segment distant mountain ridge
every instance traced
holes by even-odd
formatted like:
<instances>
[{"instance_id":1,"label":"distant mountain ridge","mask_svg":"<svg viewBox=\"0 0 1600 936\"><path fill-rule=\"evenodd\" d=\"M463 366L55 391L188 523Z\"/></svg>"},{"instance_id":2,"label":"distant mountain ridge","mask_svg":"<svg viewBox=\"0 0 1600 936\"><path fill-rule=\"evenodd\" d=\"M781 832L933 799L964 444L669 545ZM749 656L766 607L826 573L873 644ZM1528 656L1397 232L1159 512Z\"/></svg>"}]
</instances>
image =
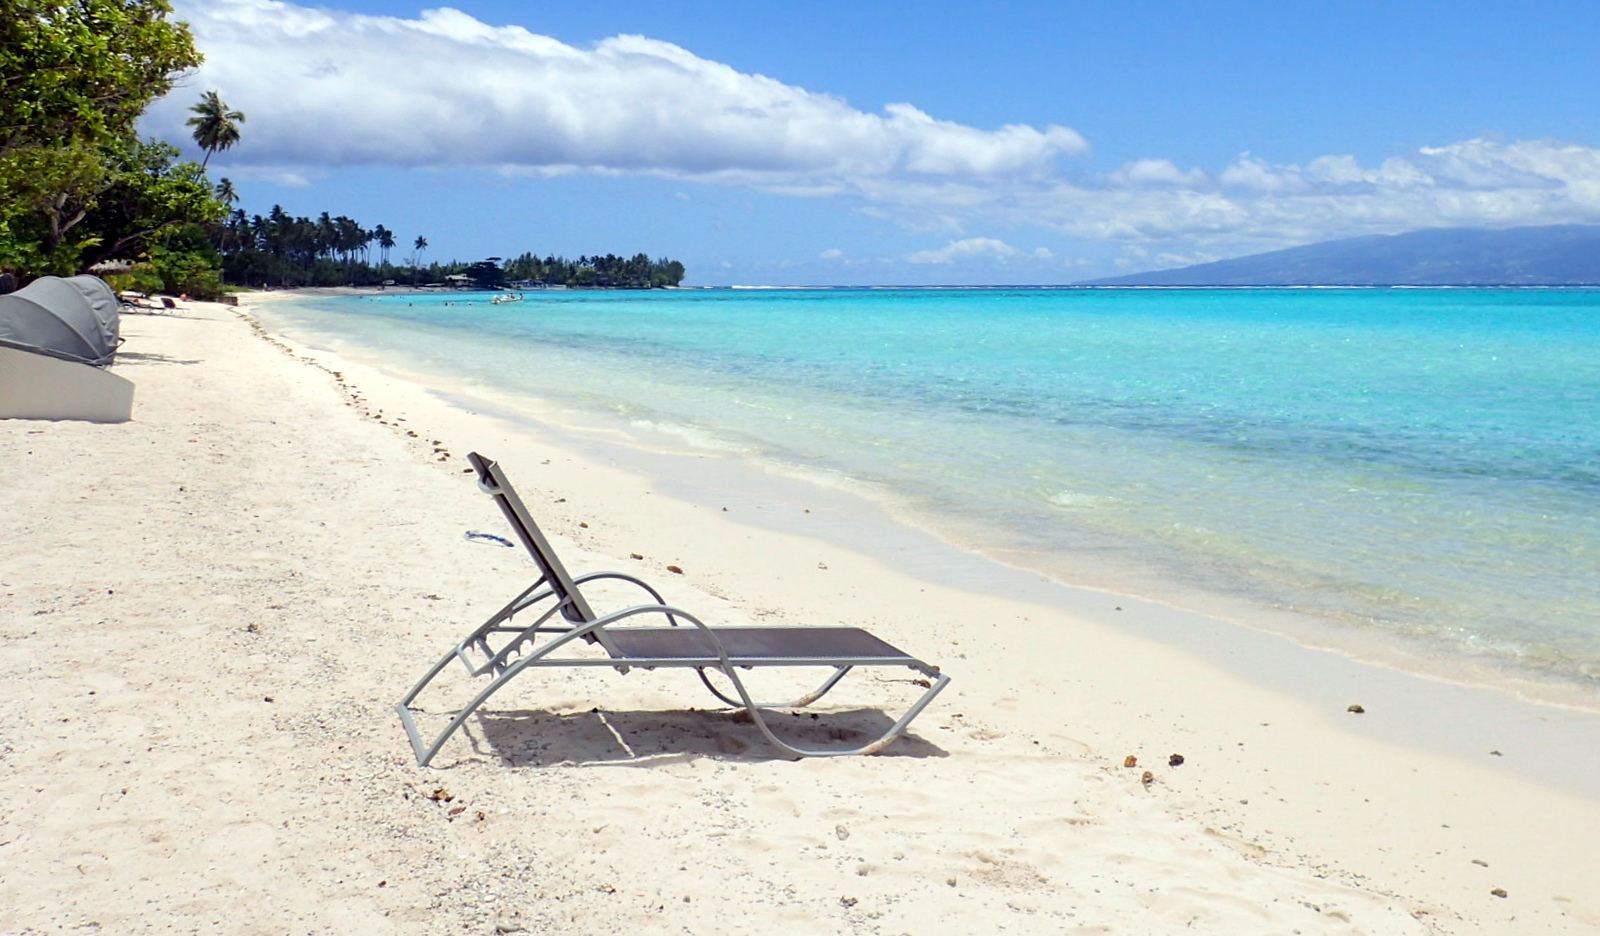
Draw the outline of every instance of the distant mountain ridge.
<instances>
[{"instance_id":1,"label":"distant mountain ridge","mask_svg":"<svg viewBox=\"0 0 1600 936\"><path fill-rule=\"evenodd\" d=\"M1375 235L1331 241L1181 268L1087 281L1076 285L1145 286L1312 286L1323 285L1384 286L1600 285L1600 225L1557 225L1493 230L1466 228L1430 229L1395 235Z\"/></svg>"}]
</instances>

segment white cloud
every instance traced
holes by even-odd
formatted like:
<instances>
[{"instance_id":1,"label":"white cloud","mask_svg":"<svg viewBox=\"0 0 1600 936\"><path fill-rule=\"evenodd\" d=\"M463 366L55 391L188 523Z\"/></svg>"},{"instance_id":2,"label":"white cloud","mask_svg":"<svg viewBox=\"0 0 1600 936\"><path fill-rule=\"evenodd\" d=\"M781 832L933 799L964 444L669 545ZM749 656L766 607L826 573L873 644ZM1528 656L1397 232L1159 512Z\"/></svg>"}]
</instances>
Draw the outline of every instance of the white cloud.
<instances>
[{"instance_id":1,"label":"white cloud","mask_svg":"<svg viewBox=\"0 0 1600 936\"><path fill-rule=\"evenodd\" d=\"M204 88L248 114L242 144L212 161L233 178L301 183L348 165L487 169L513 175L651 174L798 197L846 200L863 216L888 220L914 233L950 238L948 246L907 256L916 264L1019 257L1017 248L970 231L1048 230L1064 238L1150 248L1146 257L1223 257L1343 236L1437 227L1600 222L1600 150L1563 142L1471 140L1400 153L1371 166L1341 153L1281 164L1247 152L1225 166L1185 169L1166 158L1135 159L1103 174L1062 170L1061 157L1088 154L1088 142L1067 127L1008 125L990 131L938 119L910 104L891 104L880 113L862 112L839 98L733 69L671 44L639 36L618 36L582 49L516 26L492 27L454 9L430 10L413 19L361 15L266 0L177 0L178 15L189 22L208 61L187 85L151 109L144 129L171 141L188 143L187 108Z\"/></svg>"},{"instance_id":2,"label":"white cloud","mask_svg":"<svg viewBox=\"0 0 1600 936\"><path fill-rule=\"evenodd\" d=\"M1219 174L1218 179L1222 186L1267 194L1278 194L1304 191L1307 180L1293 167L1275 167L1246 153Z\"/></svg>"},{"instance_id":3,"label":"white cloud","mask_svg":"<svg viewBox=\"0 0 1600 936\"><path fill-rule=\"evenodd\" d=\"M947 264L958 261L982 259L1003 259L1015 256L1019 253L1017 249L998 239L983 237L976 237L951 242L943 248L915 252L904 258L910 262L920 264Z\"/></svg>"},{"instance_id":4,"label":"white cloud","mask_svg":"<svg viewBox=\"0 0 1600 936\"><path fill-rule=\"evenodd\" d=\"M243 142L218 160L225 163L318 166L381 164L409 167L486 167L545 173L556 171L644 172L737 182L797 179L812 185L830 176L1025 177L1051 174L1059 157L1087 151L1085 140L1069 128L1011 125L988 131L934 118L908 104L891 104L880 114L859 111L843 101L701 58L675 45L639 36L617 36L583 50L515 26L494 27L452 8L428 10L415 19L361 15L267 0L179 0L176 12L189 23L207 59L189 85L150 109L146 128L169 140L188 140L184 124L195 88L216 89L228 104L248 115Z\"/></svg>"},{"instance_id":5,"label":"white cloud","mask_svg":"<svg viewBox=\"0 0 1600 936\"><path fill-rule=\"evenodd\" d=\"M304 172L297 169L262 165L236 165L228 170L231 178L237 182L265 182L289 188L303 188L311 186L314 180L326 174L320 171Z\"/></svg>"},{"instance_id":6,"label":"white cloud","mask_svg":"<svg viewBox=\"0 0 1600 936\"><path fill-rule=\"evenodd\" d=\"M844 253L841 249L835 248L831 248L823 251L819 254L819 258L829 260L838 259L843 257Z\"/></svg>"},{"instance_id":7,"label":"white cloud","mask_svg":"<svg viewBox=\"0 0 1600 936\"><path fill-rule=\"evenodd\" d=\"M1181 170L1168 159L1138 159L1125 164L1106 176L1109 182L1120 187L1164 186L1185 187L1204 186L1208 180L1206 174L1199 169Z\"/></svg>"},{"instance_id":8,"label":"white cloud","mask_svg":"<svg viewBox=\"0 0 1600 936\"><path fill-rule=\"evenodd\" d=\"M1155 264L1163 268L1175 268L1207 263L1220 259L1216 256L1202 252L1183 254L1163 252L1154 257Z\"/></svg>"},{"instance_id":9,"label":"white cloud","mask_svg":"<svg viewBox=\"0 0 1600 936\"><path fill-rule=\"evenodd\" d=\"M1149 246L1157 253L1222 257L1347 236L1453 226L1498 226L1600 222L1600 149L1542 140L1505 143L1474 140L1423 149L1367 167L1344 155L1324 156L1302 165L1273 163L1247 153L1215 174L1178 170L1161 159L1131 163L1095 180L868 180L858 184L858 194L909 227L955 220L968 226L1043 227L1082 240Z\"/></svg>"}]
</instances>

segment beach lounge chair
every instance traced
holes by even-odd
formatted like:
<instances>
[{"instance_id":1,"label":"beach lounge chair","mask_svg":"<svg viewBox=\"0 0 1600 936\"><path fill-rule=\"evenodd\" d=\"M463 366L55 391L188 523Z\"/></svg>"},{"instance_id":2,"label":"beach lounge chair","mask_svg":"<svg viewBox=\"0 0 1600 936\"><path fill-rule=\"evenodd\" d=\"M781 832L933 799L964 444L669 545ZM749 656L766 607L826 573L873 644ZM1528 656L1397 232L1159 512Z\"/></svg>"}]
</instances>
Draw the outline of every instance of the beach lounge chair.
<instances>
[{"instance_id":1,"label":"beach lounge chair","mask_svg":"<svg viewBox=\"0 0 1600 936\"><path fill-rule=\"evenodd\" d=\"M420 766L427 766L453 733L501 687L530 667L610 666L625 674L631 668L692 668L719 701L747 711L760 731L775 747L797 757L871 754L887 747L950 681L938 668L915 659L862 629L848 627L708 626L689 612L666 605L656 589L634 576L613 571L570 576L496 463L474 452L468 455L482 489L493 497L540 571L540 577L438 660L396 707ZM830 691L855 667L906 667L924 675L926 691L882 736L865 745L846 749L807 749L779 738L767 721L769 709L804 707ZM418 728L416 699L451 662L459 660L472 676L489 680L431 741ZM738 672L760 667L819 667L833 670L816 690L793 702L772 704L754 702ZM604 615L596 615L581 588L600 580L620 580L644 590L650 601ZM556 653L579 639L599 646L605 653L579 657ZM731 698L707 677L708 669L722 672L734 688ZM521 614L529 623L512 623Z\"/></svg>"}]
</instances>

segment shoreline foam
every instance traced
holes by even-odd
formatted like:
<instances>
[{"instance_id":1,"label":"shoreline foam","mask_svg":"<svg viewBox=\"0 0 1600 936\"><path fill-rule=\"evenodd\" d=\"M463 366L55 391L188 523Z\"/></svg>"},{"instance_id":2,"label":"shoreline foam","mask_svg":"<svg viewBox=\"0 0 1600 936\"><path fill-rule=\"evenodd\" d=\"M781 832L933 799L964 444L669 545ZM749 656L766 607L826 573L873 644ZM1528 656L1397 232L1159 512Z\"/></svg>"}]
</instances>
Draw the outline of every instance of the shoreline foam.
<instances>
[{"instance_id":1,"label":"shoreline foam","mask_svg":"<svg viewBox=\"0 0 1600 936\"><path fill-rule=\"evenodd\" d=\"M5 541L27 545L2 555L4 772L14 793L0 824L0 932L95 924L119 932L226 924L236 932L602 931L630 926L731 933L776 926L803 931L1058 931L1388 933L1594 932L1600 801L1527 779L1556 754L1537 729L1574 720L1555 709L1500 743L1503 755L1442 756L1423 743L1454 700L1424 680L1388 696L1381 670L1360 686L1333 679L1324 700L1289 691L1310 676L1287 640L1233 644L1231 669L1129 631L1135 618L1157 628L1171 609L1122 603L1116 629L1065 609L942 585L817 536L804 520L857 521L756 491L745 516L673 495L652 478L564 448L522 426L459 410L418 384L279 340L252 342L247 324L220 308L189 304L182 317L139 317L127 331L142 353L140 409L125 427L0 423L7 476L31 480L1 493ZM777 762L748 742L749 730L708 713L698 687L645 674L528 679L429 772L415 769L389 706L441 648L522 585L526 563L460 539L494 515L458 464L468 447L498 457L574 566L643 568L676 600L726 619L857 620L944 665L956 680L898 753L843 761ZM896 687L865 683L840 704L887 704ZM744 522L783 507L802 535Z\"/></svg>"}]
</instances>

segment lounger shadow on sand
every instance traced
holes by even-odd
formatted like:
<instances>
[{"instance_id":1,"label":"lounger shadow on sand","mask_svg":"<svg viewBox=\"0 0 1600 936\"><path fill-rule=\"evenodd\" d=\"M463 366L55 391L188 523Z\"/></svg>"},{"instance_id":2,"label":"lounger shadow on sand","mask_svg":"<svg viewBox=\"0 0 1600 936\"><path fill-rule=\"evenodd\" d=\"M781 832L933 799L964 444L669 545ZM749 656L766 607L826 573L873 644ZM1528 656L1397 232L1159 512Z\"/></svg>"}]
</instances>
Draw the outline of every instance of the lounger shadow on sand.
<instances>
[{"instance_id":1,"label":"lounger shadow on sand","mask_svg":"<svg viewBox=\"0 0 1600 936\"><path fill-rule=\"evenodd\" d=\"M490 758L512 768L543 767L561 764L632 764L705 758L749 762L795 758L793 754L770 745L753 727L753 718L742 709L599 709L561 712L523 709L505 710L484 708L458 732L476 756ZM792 743L808 746L857 746L886 732L894 719L875 707L832 709L821 715L800 709L789 712L769 712L773 730ZM914 759L947 756L945 751L930 741L906 731L882 755Z\"/></svg>"},{"instance_id":2,"label":"lounger shadow on sand","mask_svg":"<svg viewBox=\"0 0 1600 936\"><path fill-rule=\"evenodd\" d=\"M818 757L876 753L889 745L950 681L938 668L908 655L862 629L849 627L709 626L687 611L666 605L654 587L625 573L601 572L571 577L496 463L472 452L469 457L483 490L493 496L513 530L540 570L539 578L439 659L396 706L420 766L427 766L452 735L505 684L529 668L610 667L624 674L632 667L693 669L710 692L725 704L745 711L768 742L790 756ZM905 667L926 677L915 681L927 688L909 709L875 738L863 744L833 748L805 747L774 732L774 710L804 707L822 697L858 667ZM418 727L416 699L452 661L459 661L472 676L489 680L430 741ZM777 704L753 701L739 670L809 667L832 670L818 688L798 699ZM597 616L581 588L607 579L625 582L645 591L649 602ZM604 655L575 656L580 640L599 647ZM734 692L731 696L709 679L708 672L723 673ZM520 614L527 623L512 622Z\"/></svg>"}]
</instances>

